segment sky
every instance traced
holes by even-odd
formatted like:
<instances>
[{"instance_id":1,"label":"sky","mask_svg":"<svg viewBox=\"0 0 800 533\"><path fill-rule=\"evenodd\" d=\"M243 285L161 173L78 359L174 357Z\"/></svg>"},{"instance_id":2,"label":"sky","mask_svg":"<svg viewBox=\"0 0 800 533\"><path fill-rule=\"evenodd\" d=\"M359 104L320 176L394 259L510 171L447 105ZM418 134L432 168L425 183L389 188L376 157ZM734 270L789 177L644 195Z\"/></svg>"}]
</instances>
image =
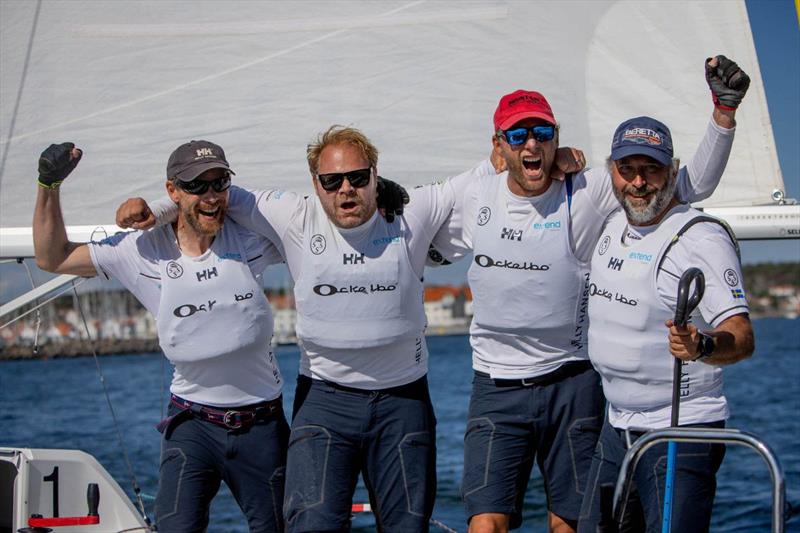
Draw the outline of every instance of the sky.
<instances>
[{"instance_id":1,"label":"sky","mask_svg":"<svg viewBox=\"0 0 800 533\"><path fill-rule=\"evenodd\" d=\"M779 160L784 179L787 197L800 200L800 24L795 2L791 0L747 0L747 6L768 103ZM743 263L779 262L800 261L800 239L784 241L746 241L741 243Z\"/></svg>"},{"instance_id":2,"label":"sky","mask_svg":"<svg viewBox=\"0 0 800 533\"><path fill-rule=\"evenodd\" d=\"M778 155L786 188L786 197L800 200L800 25L794 0L746 0L747 6L762 75L764 81ZM743 264L768 262L800 262L800 239L774 241L745 241L741 243ZM27 275L21 267L13 265L0 265L0 302L6 302L22 293L21 287L28 284ZM465 284L469 261L463 259L460 263L447 267L426 270L426 282L430 284ZM288 272L283 265L269 268L265 274L268 286L290 286ZM33 275L38 285L50 276L41 272L32 264Z\"/></svg>"}]
</instances>

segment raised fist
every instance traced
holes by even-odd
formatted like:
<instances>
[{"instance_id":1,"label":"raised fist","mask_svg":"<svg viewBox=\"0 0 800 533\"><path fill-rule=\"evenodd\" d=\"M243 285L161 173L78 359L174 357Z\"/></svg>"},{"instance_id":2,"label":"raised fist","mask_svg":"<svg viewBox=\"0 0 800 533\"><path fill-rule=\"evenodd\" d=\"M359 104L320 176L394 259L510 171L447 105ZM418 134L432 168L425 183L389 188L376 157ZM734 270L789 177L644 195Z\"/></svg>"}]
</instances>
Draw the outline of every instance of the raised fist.
<instances>
[{"instance_id":1,"label":"raised fist","mask_svg":"<svg viewBox=\"0 0 800 533\"><path fill-rule=\"evenodd\" d=\"M738 108L750 85L750 78L735 62L722 55L712 58L708 58L705 65L706 79L712 93L714 105L722 109L731 110Z\"/></svg>"},{"instance_id":2,"label":"raised fist","mask_svg":"<svg viewBox=\"0 0 800 533\"><path fill-rule=\"evenodd\" d=\"M39 175L38 180L39 185L45 188L55 188L59 187L61 183L72 171L76 167L82 156L82 151L76 148L74 144L68 142L59 144L52 144L46 149L42 153L39 159L38 168Z\"/></svg>"}]
</instances>

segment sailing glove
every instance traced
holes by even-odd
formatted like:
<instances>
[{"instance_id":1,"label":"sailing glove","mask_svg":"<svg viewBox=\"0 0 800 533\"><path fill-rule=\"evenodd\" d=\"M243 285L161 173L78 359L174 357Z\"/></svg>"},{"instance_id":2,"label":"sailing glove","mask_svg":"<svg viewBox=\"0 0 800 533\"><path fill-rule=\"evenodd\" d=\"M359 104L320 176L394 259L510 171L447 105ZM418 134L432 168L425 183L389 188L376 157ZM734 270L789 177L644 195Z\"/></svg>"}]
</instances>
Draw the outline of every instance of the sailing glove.
<instances>
[{"instance_id":1,"label":"sailing glove","mask_svg":"<svg viewBox=\"0 0 800 533\"><path fill-rule=\"evenodd\" d=\"M390 223L394 221L395 216L401 216L403 213L404 205L411 201L405 188L395 182L378 176L377 181L377 206L384 214L386 220Z\"/></svg>"},{"instance_id":2,"label":"sailing glove","mask_svg":"<svg viewBox=\"0 0 800 533\"><path fill-rule=\"evenodd\" d=\"M60 144L51 144L47 149L43 151L39 159L38 168L39 175L38 182L41 187L52 189L58 188L61 184L77 165L81 158L83 152L79 151L78 157L72 158L72 151L76 145L68 142Z\"/></svg>"},{"instance_id":3,"label":"sailing glove","mask_svg":"<svg viewBox=\"0 0 800 533\"><path fill-rule=\"evenodd\" d=\"M707 82L711 90L714 104L718 108L726 110L734 110L738 107L746 93L750 84L750 78L735 62L722 55L715 56L718 62L716 68L709 65L710 58L706 59L705 69Z\"/></svg>"}]
</instances>

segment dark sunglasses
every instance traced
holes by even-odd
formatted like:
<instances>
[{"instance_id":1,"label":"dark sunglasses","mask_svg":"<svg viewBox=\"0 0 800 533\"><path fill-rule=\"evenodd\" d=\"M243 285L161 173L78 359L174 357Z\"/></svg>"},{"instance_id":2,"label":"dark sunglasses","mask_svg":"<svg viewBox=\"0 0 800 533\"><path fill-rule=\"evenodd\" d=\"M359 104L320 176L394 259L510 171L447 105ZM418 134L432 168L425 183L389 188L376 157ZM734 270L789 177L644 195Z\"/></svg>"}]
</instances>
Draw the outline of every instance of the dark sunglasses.
<instances>
[{"instance_id":1,"label":"dark sunglasses","mask_svg":"<svg viewBox=\"0 0 800 533\"><path fill-rule=\"evenodd\" d=\"M522 127L510 129L500 132L511 146L518 146L524 144L527 140L529 133L538 142L544 142L552 140L555 134L555 125L538 125L530 127Z\"/></svg>"},{"instance_id":2,"label":"dark sunglasses","mask_svg":"<svg viewBox=\"0 0 800 533\"><path fill-rule=\"evenodd\" d=\"M182 190L190 194L197 195L201 195L206 193L210 187L218 193L227 190L231 185L231 177L228 174L211 181L205 181L197 179L187 182L182 181L177 179L173 182Z\"/></svg>"},{"instance_id":3,"label":"dark sunglasses","mask_svg":"<svg viewBox=\"0 0 800 533\"><path fill-rule=\"evenodd\" d=\"M317 177L322 188L326 191L330 192L337 191L341 186L346 177L351 186L355 188L360 188L369 184L373 168L369 167L342 173L336 173L318 174Z\"/></svg>"}]
</instances>

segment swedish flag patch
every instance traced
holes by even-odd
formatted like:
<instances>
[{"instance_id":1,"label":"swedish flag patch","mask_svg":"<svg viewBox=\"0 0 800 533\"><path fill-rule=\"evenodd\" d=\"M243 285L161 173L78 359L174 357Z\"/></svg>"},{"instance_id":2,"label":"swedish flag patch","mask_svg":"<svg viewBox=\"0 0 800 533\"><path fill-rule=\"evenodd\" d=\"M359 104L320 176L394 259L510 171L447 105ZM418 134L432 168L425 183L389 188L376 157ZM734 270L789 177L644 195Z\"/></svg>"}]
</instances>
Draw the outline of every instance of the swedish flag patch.
<instances>
[{"instance_id":1,"label":"swedish flag patch","mask_svg":"<svg viewBox=\"0 0 800 533\"><path fill-rule=\"evenodd\" d=\"M736 288L738 289L731 289L731 293L734 298L739 299L744 299L745 297L744 291L742 289Z\"/></svg>"}]
</instances>

